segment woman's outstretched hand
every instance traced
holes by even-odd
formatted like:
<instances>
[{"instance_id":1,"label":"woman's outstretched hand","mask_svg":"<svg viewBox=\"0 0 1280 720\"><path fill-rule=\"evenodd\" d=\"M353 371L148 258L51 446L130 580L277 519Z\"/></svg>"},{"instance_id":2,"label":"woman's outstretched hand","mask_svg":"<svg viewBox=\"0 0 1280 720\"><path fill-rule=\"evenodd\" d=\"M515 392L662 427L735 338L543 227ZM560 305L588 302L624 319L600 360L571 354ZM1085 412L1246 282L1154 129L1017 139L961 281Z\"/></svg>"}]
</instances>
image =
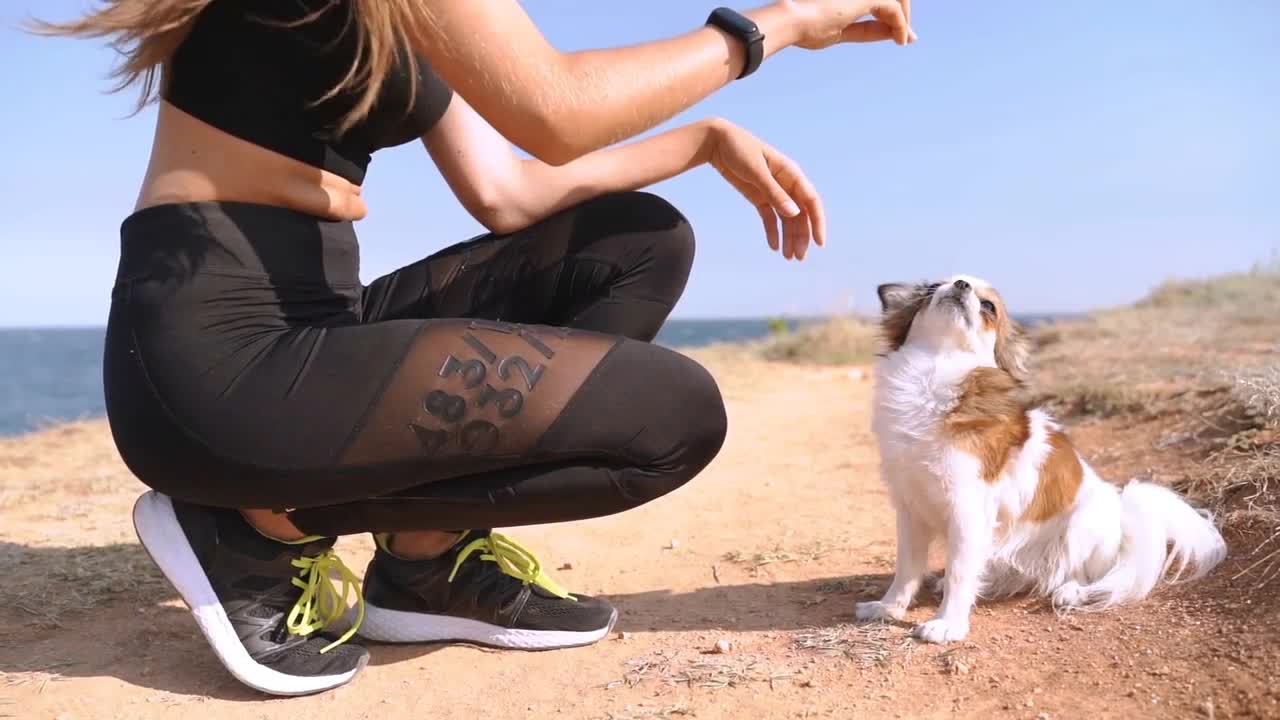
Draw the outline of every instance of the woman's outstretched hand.
<instances>
[{"instance_id":1,"label":"woman's outstretched hand","mask_svg":"<svg viewBox=\"0 0 1280 720\"><path fill-rule=\"evenodd\" d=\"M722 119L711 122L707 161L756 208L763 222L768 245L774 251L781 249L783 258L803 260L811 241L822 247L826 242L826 220L822 202L816 190L794 161L739 127ZM782 224L781 238L778 229L779 217Z\"/></svg>"},{"instance_id":2,"label":"woman's outstretched hand","mask_svg":"<svg viewBox=\"0 0 1280 720\"><path fill-rule=\"evenodd\" d=\"M910 26L910 0L780 0L777 4L796 18L798 35L794 44L805 49L818 50L840 43L892 40L900 46L914 42L916 36Z\"/></svg>"}]
</instances>

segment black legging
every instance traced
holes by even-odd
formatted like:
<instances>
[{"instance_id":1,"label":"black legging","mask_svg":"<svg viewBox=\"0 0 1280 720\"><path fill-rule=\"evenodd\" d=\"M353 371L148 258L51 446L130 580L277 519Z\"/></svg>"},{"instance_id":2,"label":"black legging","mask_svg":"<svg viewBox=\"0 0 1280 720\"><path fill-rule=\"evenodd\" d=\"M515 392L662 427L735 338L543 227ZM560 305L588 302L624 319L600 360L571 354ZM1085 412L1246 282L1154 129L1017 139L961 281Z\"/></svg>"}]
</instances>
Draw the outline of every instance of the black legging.
<instances>
[{"instance_id":1,"label":"black legging","mask_svg":"<svg viewBox=\"0 0 1280 720\"><path fill-rule=\"evenodd\" d=\"M233 202L165 204L132 214L122 225L121 259L108 322L104 368L108 418L118 450L131 471L148 486L188 502L224 507L285 509L301 531L324 535L419 529L459 529L536 524L602 516L631 508L675 490L702 470L720 450L726 431L725 410L716 383L702 367L680 354L650 343L683 291L695 250L688 222L666 201L644 192L602 196L509 236L488 235L456 245L362 287L357 243L351 223L328 221L278 208Z\"/></svg>"}]
</instances>

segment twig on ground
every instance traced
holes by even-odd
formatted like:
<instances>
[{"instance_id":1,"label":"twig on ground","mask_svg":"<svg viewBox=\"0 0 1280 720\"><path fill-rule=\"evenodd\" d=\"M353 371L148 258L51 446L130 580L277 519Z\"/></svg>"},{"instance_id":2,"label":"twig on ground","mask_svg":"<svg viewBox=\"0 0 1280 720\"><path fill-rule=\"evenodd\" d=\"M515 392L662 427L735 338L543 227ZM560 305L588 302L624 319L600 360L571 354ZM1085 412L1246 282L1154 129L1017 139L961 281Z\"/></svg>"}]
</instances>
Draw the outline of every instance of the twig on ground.
<instances>
[{"instance_id":1,"label":"twig on ground","mask_svg":"<svg viewBox=\"0 0 1280 720\"><path fill-rule=\"evenodd\" d=\"M863 666L884 665L892 655L890 646L893 632L892 626L882 623L869 624L846 624L822 628L807 628L793 634L793 644L797 649L814 651L824 655L841 655L860 662Z\"/></svg>"}]
</instances>

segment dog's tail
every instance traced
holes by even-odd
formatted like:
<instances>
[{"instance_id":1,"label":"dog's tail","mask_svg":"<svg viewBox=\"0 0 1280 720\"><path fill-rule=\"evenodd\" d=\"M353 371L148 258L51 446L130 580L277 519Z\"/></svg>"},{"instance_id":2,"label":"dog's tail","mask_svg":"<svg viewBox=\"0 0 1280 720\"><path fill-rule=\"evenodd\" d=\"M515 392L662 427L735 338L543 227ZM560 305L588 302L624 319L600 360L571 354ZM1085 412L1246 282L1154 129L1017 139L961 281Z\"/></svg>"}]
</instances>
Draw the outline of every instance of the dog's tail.
<instances>
[{"instance_id":1,"label":"dog's tail","mask_svg":"<svg viewBox=\"0 0 1280 720\"><path fill-rule=\"evenodd\" d=\"M1114 563L1101 578L1080 588L1087 609L1101 609L1146 597L1170 570L1176 568L1171 582L1176 582L1190 565L1195 568L1188 580L1203 577L1227 556L1226 544L1208 511L1196 510L1174 491L1155 483L1131 481L1120 491L1121 540Z\"/></svg>"}]
</instances>

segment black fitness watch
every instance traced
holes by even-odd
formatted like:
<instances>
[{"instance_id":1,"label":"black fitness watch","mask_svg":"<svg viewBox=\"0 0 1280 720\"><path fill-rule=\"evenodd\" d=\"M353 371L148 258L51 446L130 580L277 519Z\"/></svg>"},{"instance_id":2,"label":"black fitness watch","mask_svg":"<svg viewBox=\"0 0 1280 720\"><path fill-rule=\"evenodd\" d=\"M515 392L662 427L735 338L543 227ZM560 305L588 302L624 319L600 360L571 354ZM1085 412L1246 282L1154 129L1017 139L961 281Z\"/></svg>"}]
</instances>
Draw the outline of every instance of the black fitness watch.
<instances>
[{"instance_id":1,"label":"black fitness watch","mask_svg":"<svg viewBox=\"0 0 1280 720\"><path fill-rule=\"evenodd\" d=\"M719 28L745 45L746 53L746 62L738 78L743 78L755 71L760 65L763 59L763 42L765 38L754 21L739 12L726 7L717 7L708 18L706 24Z\"/></svg>"}]
</instances>

